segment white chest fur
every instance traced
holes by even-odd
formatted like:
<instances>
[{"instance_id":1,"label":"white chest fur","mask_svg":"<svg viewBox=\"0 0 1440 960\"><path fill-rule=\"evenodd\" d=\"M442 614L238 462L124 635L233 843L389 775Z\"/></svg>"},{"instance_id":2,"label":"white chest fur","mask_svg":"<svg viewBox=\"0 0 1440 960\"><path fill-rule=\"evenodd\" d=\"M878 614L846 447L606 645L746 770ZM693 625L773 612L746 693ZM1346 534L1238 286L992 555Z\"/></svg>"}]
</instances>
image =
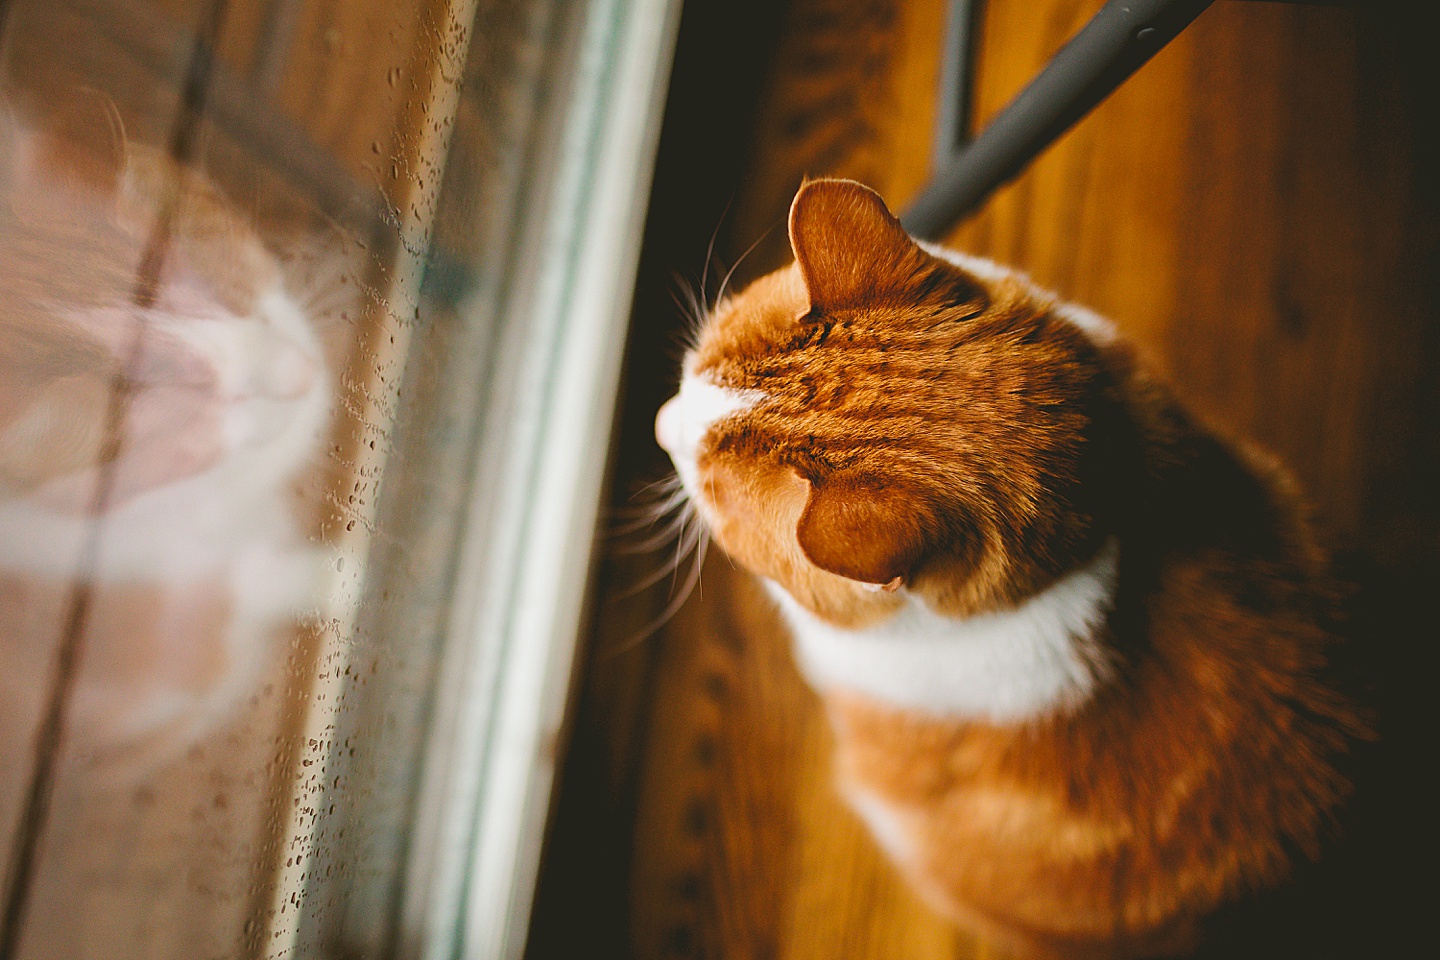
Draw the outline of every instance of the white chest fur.
<instances>
[{"instance_id":1,"label":"white chest fur","mask_svg":"<svg viewBox=\"0 0 1440 960\"><path fill-rule=\"evenodd\" d=\"M846 630L823 622L793 600L780 586L766 582L791 626L800 668L817 691L852 691L900 708L940 717L982 719L1000 723L1017 723L1083 702L1104 677L1107 667L1103 649L1095 638L1112 605L1118 567L1118 544L1112 539L1088 564L1071 572L1013 609L959 620L938 615L915 597L891 620L864 630Z\"/></svg>"}]
</instances>

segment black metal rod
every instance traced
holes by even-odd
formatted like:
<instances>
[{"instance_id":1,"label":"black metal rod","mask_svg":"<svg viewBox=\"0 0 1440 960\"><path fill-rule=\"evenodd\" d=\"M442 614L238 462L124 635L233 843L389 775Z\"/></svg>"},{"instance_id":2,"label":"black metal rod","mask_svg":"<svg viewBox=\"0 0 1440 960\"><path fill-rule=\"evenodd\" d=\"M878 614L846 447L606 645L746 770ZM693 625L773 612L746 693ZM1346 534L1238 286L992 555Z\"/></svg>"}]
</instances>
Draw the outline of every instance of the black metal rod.
<instances>
[{"instance_id":1,"label":"black metal rod","mask_svg":"<svg viewBox=\"0 0 1440 960\"><path fill-rule=\"evenodd\" d=\"M944 165L901 218L908 231L923 239L940 239L969 212L978 207L989 194L1021 172L1029 161L1067 130L1209 7L1211 0L1111 0L1055 56L1042 72L1001 112L979 136Z\"/></svg>"},{"instance_id":2,"label":"black metal rod","mask_svg":"<svg viewBox=\"0 0 1440 960\"><path fill-rule=\"evenodd\" d=\"M974 71L971 66L976 48L975 41L984 0L949 0L948 4L941 67L939 98L933 141L933 169L940 170L964 146L968 136L968 124Z\"/></svg>"}]
</instances>

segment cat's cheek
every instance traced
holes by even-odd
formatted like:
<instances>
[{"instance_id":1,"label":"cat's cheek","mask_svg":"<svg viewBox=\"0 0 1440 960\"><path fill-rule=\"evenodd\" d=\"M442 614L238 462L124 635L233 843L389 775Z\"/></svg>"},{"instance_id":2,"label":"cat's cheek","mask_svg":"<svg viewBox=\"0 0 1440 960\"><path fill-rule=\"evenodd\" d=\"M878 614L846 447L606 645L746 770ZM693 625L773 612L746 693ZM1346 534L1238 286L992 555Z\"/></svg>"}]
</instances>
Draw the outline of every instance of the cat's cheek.
<instances>
[{"instance_id":1,"label":"cat's cheek","mask_svg":"<svg viewBox=\"0 0 1440 960\"><path fill-rule=\"evenodd\" d=\"M698 498L716 541L731 556L754 573L785 583L791 581L795 563L802 558L793 537L794 524L804 503L805 492L804 483L790 471L765 465L734 462L722 456L703 456L697 467Z\"/></svg>"},{"instance_id":2,"label":"cat's cheek","mask_svg":"<svg viewBox=\"0 0 1440 960\"><path fill-rule=\"evenodd\" d=\"M734 461L726 456L702 456L699 468L702 509L717 544L739 565L775 584L812 613L833 624L853 628L871 624L892 614L898 603L897 594L865 590L865 586L815 567L805 556L796 537L797 525L809 494L810 485L790 468L772 464Z\"/></svg>"}]
</instances>

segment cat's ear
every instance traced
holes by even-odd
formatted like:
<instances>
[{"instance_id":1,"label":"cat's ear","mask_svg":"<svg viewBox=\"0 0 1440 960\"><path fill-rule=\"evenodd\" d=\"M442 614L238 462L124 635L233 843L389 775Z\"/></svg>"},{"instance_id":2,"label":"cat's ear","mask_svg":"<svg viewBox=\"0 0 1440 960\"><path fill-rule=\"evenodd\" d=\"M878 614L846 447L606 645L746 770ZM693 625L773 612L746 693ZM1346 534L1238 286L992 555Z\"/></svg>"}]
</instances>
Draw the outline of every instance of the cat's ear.
<instances>
[{"instance_id":1,"label":"cat's ear","mask_svg":"<svg viewBox=\"0 0 1440 960\"><path fill-rule=\"evenodd\" d=\"M819 314L871 304L906 301L938 295L950 301L972 301L979 293L979 284L955 267L925 252L907 233L876 192L854 180L820 179L803 184L792 202L789 218L789 239L810 299L810 313Z\"/></svg>"},{"instance_id":2,"label":"cat's ear","mask_svg":"<svg viewBox=\"0 0 1440 960\"><path fill-rule=\"evenodd\" d=\"M906 580L931 548L936 525L922 498L907 496L900 490L871 479L840 473L811 482L808 499L797 525L797 541L809 560L822 569L846 578L894 590Z\"/></svg>"}]
</instances>

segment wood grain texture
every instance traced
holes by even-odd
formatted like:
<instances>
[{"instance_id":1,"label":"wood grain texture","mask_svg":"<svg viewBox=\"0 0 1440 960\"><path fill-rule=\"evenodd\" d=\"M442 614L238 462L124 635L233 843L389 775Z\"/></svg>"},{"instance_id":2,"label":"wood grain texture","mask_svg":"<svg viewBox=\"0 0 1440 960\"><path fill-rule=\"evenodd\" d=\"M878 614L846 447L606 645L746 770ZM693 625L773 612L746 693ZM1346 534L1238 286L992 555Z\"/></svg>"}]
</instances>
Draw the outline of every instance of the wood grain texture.
<instances>
[{"instance_id":1,"label":"wood grain texture","mask_svg":"<svg viewBox=\"0 0 1440 960\"><path fill-rule=\"evenodd\" d=\"M1425 722L1409 658L1435 627L1422 619L1424 587L1440 569L1440 430L1436 427L1440 324L1436 303L1435 117L1431 57L1399 22L1371 12L1284 4L1219 3L954 234L953 246L1021 267L1050 289L1110 314L1195 408L1225 434L1249 437L1285 457L1312 495L1321 532L1360 587L1353 614L1382 716L1383 746L1365 762L1353 845L1335 861L1361 883L1281 897L1258 909L1289 938L1272 943L1241 927L1239 943L1288 957L1327 914L1354 917L1349 941L1313 934L1322 954L1394 944L1422 909L1415 894L1382 882L1413 839L1406 818L1422 816L1410 764ZM900 881L831 789L828 729L818 701L798 679L778 617L750 577L712 555L698 592L666 627L640 643L632 638L667 604L664 590L624 596L663 556L624 554L622 542L609 547L599 573L593 635L532 932L530 957L743 958L859 957L964 958L1000 955L940 922ZM943 4L940 0L793 0L780 18L747 3L721 14L699 0L688 5L642 265L615 469L615 509L666 468L650 436L654 411L675 385L677 312L665 293L674 271L698 276L713 229L722 268L762 236L736 282L785 262L784 213L803 176L840 175L866 180L900 210L928 175ZM1100 6L1099 0L989 0L981 28L973 113L983 125Z\"/></svg>"}]
</instances>

